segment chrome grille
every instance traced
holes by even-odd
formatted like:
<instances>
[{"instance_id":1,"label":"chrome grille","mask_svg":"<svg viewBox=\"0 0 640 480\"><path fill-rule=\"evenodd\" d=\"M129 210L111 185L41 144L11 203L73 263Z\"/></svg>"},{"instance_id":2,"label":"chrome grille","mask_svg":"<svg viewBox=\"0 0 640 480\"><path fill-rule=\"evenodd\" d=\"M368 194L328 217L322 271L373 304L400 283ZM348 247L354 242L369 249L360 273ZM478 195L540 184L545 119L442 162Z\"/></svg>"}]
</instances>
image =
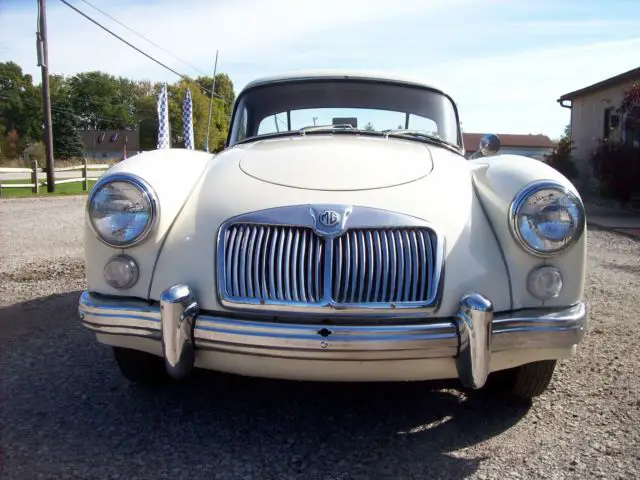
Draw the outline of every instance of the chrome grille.
<instances>
[{"instance_id":1,"label":"chrome grille","mask_svg":"<svg viewBox=\"0 0 640 480\"><path fill-rule=\"evenodd\" d=\"M429 292L429 282L432 277L435 260L435 251L430 230L417 228L390 228L388 229L358 229L349 231L334 240L332 270L332 299L338 304L371 303L395 303L424 302L428 300Z\"/></svg>"},{"instance_id":2,"label":"chrome grille","mask_svg":"<svg viewBox=\"0 0 640 480\"><path fill-rule=\"evenodd\" d=\"M294 205L248 213L231 219L222 226L218 236L217 251L217 282L220 300L223 306L282 312L311 312L323 315L330 306L345 314L359 314L374 309L376 313L397 313L399 309L416 309L415 314L438 308L444 258L444 240L422 220L396 213L364 207L354 207L344 231L339 225L334 233L328 233L318 215L311 215L309 205ZM332 206L322 206L318 211L329 211Z\"/></svg>"},{"instance_id":3,"label":"chrome grille","mask_svg":"<svg viewBox=\"0 0 640 480\"><path fill-rule=\"evenodd\" d=\"M234 224L225 231L224 265L226 293L229 297L293 302L318 303L323 297L324 242L311 228L250 224Z\"/></svg>"}]
</instances>

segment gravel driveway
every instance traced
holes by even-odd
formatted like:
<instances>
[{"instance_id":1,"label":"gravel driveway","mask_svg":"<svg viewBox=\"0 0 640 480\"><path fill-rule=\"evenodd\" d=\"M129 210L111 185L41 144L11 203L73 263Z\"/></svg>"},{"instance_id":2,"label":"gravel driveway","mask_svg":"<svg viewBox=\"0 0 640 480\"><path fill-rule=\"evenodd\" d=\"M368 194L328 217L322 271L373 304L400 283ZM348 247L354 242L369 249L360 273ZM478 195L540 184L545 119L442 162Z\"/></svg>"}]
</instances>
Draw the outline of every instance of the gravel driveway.
<instances>
[{"instance_id":1,"label":"gravel driveway","mask_svg":"<svg viewBox=\"0 0 640 480\"><path fill-rule=\"evenodd\" d=\"M488 404L479 397L466 397L450 386L431 384L311 384L251 379L201 372L177 389L149 390L127 384L116 369L109 351L77 324L76 301L84 284L80 227L84 197L0 201L0 479L212 478L301 479L546 478L635 478L640 467L640 406L638 310L640 303L640 241L601 231L590 231L589 272L586 295L592 312L587 336L576 357L561 363L549 391L528 407L500 403Z\"/></svg>"}]
</instances>

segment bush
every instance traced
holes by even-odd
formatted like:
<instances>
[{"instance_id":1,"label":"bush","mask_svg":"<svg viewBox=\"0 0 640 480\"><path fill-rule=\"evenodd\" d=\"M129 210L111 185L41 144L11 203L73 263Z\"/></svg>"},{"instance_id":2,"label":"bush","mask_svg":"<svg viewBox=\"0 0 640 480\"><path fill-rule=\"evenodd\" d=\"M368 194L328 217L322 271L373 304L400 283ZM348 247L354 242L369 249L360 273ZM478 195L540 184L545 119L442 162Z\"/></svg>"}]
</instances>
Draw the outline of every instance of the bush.
<instances>
[{"instance_id":1,"label":"bush","mask_svg":"<svg viewBox=\"0 0 640 480\"><path fill-rule=\"evenodd\" d=\"M544 154L544 162L554 168L571 181L573 181L578 177L579 173L577 168L572 158L572 153L573 147L572 143L567 136L561 138L550 154Z\"/></svg>"},{"instance_id":2,"label":"bush","mask_svg":"<svg viewBox=\"0 0 640 480\"><path fill-rule=\"evenodd\" d=\"M599 181L601 195L626 203L630 201L634 195L640 193L640 150L629 145L610 141L600 141L590 159L594 177Z\"/></svg>"},{"instance_id":3,"label":"bush","mask_svg":"<svg viewBox=\"0 0 640 480\"><path fill-rule=\"evenodd\" d=\"M24 150L28 157L26 167L31 167L31 161L36 160L39 165L44 165L46 157L44 142L40 141L32 144Z\"/></svg>"}]
</instances>

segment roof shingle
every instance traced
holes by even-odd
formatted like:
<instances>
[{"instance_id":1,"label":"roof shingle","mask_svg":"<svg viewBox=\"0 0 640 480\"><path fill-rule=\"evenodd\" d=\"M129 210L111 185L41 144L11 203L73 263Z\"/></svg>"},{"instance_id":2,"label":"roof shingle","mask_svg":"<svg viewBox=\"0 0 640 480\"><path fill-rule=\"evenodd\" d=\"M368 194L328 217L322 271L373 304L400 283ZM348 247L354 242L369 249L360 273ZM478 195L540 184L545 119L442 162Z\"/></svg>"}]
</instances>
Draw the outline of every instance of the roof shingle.
<instances>
[{"instance_id":1,"label":"roof shingle","mask_svg":"<svg viewBox=\"0 0 640 480\"><path fill-rule=\"evenodd\" d=\"M497 134L501 141L501 146L505 147L554 148L554 143L548 136L539 134L531 135L533 134ZM478 147L480 139L484 134L480 133L463 133L464 146L467 151L475 151Z\"/></svg>"}]
</instances>

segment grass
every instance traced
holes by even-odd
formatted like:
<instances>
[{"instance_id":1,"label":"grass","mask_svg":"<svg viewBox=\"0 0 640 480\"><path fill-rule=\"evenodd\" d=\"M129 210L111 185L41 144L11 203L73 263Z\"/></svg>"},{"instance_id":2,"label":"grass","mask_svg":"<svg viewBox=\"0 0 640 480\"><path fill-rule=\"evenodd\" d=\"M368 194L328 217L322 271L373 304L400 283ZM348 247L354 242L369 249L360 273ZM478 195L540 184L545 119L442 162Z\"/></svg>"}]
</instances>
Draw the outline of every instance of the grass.
<instances>
[{"instance_id":1,"label":"grass","mask_svg":"<svg viewBox=\"0 0 640 480\"><path fill-rule=\"evenodd\" d=\"M32 188L2 188L0 198L8 198L37 197L64 195L81 195L89 192L83 190L83 181L77 181L79 182L61 184L55 186L55 192L49 193L46 186L40 186L38 194L32 192ZM4 180L0 181L1 185L30 183L30 179L23 179L19 180ZM88 183L89 190L94 185L96 180L90 179Z\"/></svg>"}]
</instances>

